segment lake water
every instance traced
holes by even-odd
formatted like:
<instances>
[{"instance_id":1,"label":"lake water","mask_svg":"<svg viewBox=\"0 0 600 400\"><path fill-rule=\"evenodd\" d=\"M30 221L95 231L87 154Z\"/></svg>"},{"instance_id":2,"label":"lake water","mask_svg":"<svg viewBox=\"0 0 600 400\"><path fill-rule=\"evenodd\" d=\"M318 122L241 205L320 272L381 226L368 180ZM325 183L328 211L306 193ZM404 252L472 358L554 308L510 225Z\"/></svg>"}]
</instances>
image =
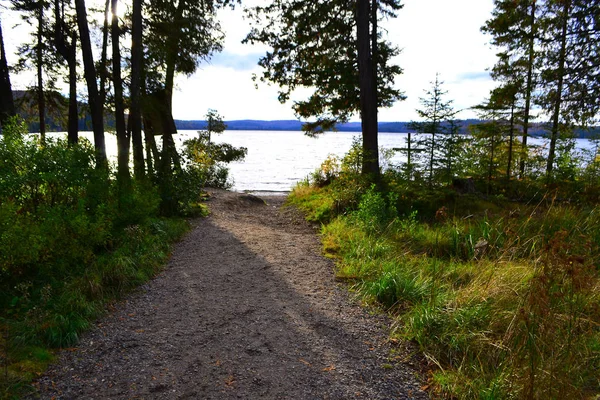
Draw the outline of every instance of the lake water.
<instances>
[{"instance_id":1,"label":"lake water","mask_svg":"<svg viewBox=\"0 0 600 400\"><path fill-rule=\"evenodd\" d=\"M225 131L222 135L213 135L214 142L226 142L238 147L242 146L248 148L248 154L244 161L230 164L230 176L233 181L233 190L238 191L261 192L287 192L298 182L303 179L320 166L330 153L341 158L350 148L354 137L359 137L360 133L352 132L329 132L321 135L316 138L307 137L302 132L292 131ZM407 134L401 133L379 133L379 145L384 148L394 148L405 147ZM174 138L179 145L189 138L198 136L196 131L180 131ZM110 156L116 156L116 140L114 135L107 135L107 151ZM590 144L588 140L577 139L577 148L589 148ZM532 144L544 145L545 140L537 138L530 138ZM397 153L391 162L398 163L404 161L403 156ZM86 132L81 135L92 139L92 134Z\"/></svg>"}]
</instances>

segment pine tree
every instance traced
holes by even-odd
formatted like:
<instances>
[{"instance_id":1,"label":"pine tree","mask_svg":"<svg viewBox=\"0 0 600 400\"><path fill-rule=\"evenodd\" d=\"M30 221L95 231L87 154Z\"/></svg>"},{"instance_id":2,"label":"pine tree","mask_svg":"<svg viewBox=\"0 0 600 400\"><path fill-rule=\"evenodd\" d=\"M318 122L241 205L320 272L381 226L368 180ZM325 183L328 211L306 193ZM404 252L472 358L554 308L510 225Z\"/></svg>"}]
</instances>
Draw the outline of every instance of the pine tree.
<instances>
[{"instance_id":1,"label":"pine tree","mask_svg":"<svg viewBox=\"0 0 600 400\"><path fill-rule=\"evenodd\" d=\"M541 76L543 90L539 98L541 106L551 117L550 142L546 170L548 179L554 177L557 158L557 148L569 149L568 142L574 126L587 126L595 120L600 109L598 76L600 72L600 64L597 56L600 44L599 14L600 2L596 0L589 1L577 0L547 0L545 4L544 12L541 22L542 35L541 44L542 55ZM563 139L568 143L557 143ZM563 151L562 159L566 156Z\"/></svg>"},{"instance_id":2,"label":"pine tree","mask_svg":"<svg viewBox=\"0 0 600 400\"><path fill-rule=\"evenodd\" d=\"M492 71L493 78L504 84L513 86L517 85L518 90L516 94L523 103L523 124L519 173L522 179L526 168L526 160L528 152L527 146L533 99L537 85L536 79L536 61L540 58L535 45L539 43L539 9L538 0L495 0L491 19L482 27L482 31L492 35L491 43L503 49L498 55L498 61Z\"/></svg>"},{"instance_id":3,"label":"pine tree","mask_svg":"<svg viewBox=\"0 0 600 400\"><path fill-rule=\"evenodd\" d=\"M72 21L67 17L65 0L54 0L54 46L58 54L64 59L68 66L69 98L68 125L67 129L69 143L74 144L78 142L78 121L79 117L78 113L77 92L77 36Z\"/></svg>"},{"instance_id":4,"label":"pine tree","mask_svg":"<svg viewBox=\"0 0 600 400\"><path fill-rule=\"evenodd\" d=\"M452 100L444 100L447 91L442 89L443 82L439 80L439 74L436 74L435 82L431 82L432 88L425 91L426 97L420 98L420 102L424 108L416 110L422 121L412 122L410 126L417 132L418 136L417 142L418 154L418 159L423 161L422 167L426 173L428 185L433 186L436 173L446 168L453 162L450 160L445 160L444 154L446 150L448 135L449 121L452 121L457 112L452 107Z\"/></svg>"},{"instance_id":5,"label":"pine tree","mask_svg":"<svg viewBox=\"0 0 600 400\"><path fill-rule=\"evenodd\" d=\"M111 0L111 13L112 11L111 26L112 54L112 76L115 106L115 122L118 152L118 176L120 187L126 190L129 186L130 175L129 170L129 159L130 141L127 132L125 121L125 108L123 94L123 84L121 74L121 63L120 34L119 21L117 9L118 5L118 0Z\"/></svg>"},{"instance_id":6,"label":"pine tree","mask_svg":"<svg viewBox=\"0 0 600 400\"><path fill-rule=\"evenodd\" d=\"M6 55L2 27L0 21L0 129L9 117L15 115L15 108L11 85L8 65Z\"/></svg>"},{"instance_id":7,"label":"pine tree","mask_svg":"<svg viewBox=\"0 0 600 400\"><path fill-rule=\"evenodd\" d=\"M143 148L142 137L141 97L141 84L143 64L143 30L142 7L142 0L133 0L132 25L131 52L131 81L129 90L130 94L130 111L128 121L130 128L130 133L132 140L133 151L134 171L135 177L139 179L145 177Z\"/></svg>"},{"instance_id":8,"label":"pine tree","mask_svg":"<svg viewBox=\"0 0 600 400\"><path fill-rule=\"evenodd\" d=\"M97 77L96 69L94 63L88 23L86 6L84 0L75 0L77 20L83 58L84 72L88 90L88 100L91 113L94 136L94 143L96 151L97 165L100 168L107 168L107 162L104 127L103 114L104 107L98 92Z\"/></svg>"},{"instance_id":9,"label":"pine tree","mask_svg":"<svg viewBox=\"0 0 600 400\"><path fill-rule=\"evenodd\" d=\"M21 13L22 19L28 24L33 25L35 20L35 29L32 35L32 42L22 44L18 50L20 56L15 69L20 72L30 69L35 69L36 73L36 84L33 90L35 93L35 104L37 105L40 140L40 144L44 145L46 138L46 92L54 88L54 82L57 63L54 52L50 50L49 42L50 32L49 21L46 15L50 4L46 1L40 0L12 0L11 3L13 9ZM43 79L49 77L47 81Z\"/></svg>"},{"instance_id":10,"label":"pine tree","mask_svg":"<svg viewBox=\"0 0 600 400\"><path fill-rule=\"evenodd\" d=\"M271 49L258 63L265 69L259 80L276 83L280 88L279 99L282 103L288 101L295 89L303 87L315 88L313 94L307 99L294 102L293 108L297 116L306 121L303 128L309 135L335 128L335 123L347 121L354 113L360 113L363 129L363 153L368 156L363 158L362 173L376 176L379 172L377 134L377 107L391 106L395 101L404 98L403 93L393 87L394 77L403 71L397 66L389 63L399 50L383 40L377 25L381 15L392 18L401 7L400 1L341 1L276 0L269 5L251 9L250 16L260 28L254 28L246 38L246 42L267 44Z\"/></svg>"}]
</instances>

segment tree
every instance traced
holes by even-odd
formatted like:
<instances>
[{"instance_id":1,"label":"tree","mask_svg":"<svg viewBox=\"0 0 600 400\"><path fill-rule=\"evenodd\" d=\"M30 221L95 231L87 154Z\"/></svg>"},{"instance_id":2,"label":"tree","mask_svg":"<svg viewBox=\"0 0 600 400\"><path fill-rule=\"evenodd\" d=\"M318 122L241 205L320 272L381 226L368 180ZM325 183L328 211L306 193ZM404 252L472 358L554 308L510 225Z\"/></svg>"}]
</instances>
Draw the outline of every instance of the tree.
<instances>
[{"instance_id":1,"label":"tree","mask_svg":"<svg viewBox=\"0 0 600 400\"><path fill-rule=\"evenodd\" d=\"M501 162L502 148L506 132L506 125L503 121L503 112L504 104L500 105L496 103L497 99L492 96L482 104L475 107L479 114L480 119L485 121L478 124L472 125L470 128L474 141L471 153L473 160L471 163L472 172L477 175L484 175L486 182L486 193L490 195L492 181L499 175Z\"/></svg>"},{"instance_id":2,"label":"tree","mask_svg":"<svg viewBox=\"0 0 600 400\"><path fill-rule=\"evenodd\" d=\"M208 144L211 144L211 136L214 134L220 134L225 131L226 127L227 127L223 120L223 117L215 110L209 109L205 116L207 125L205 131L199 131L200 138L205 138Z\"/></svg>"},{"instance_id":3,"label":"tree","mask_svg":"<svg viewBox=\"0 0 600 400\"><path fill-rule=\"evenodd\" d=\"M96 80L97 76L93 58L92 49L87 18L87 12L84 0L75 0L77 20L82 51L84 67L84 73L87 84L88 92L88 100L91 113L97 161L97 166L104 169L107 165L107 161L105 141L103 115L103 105L98 92L98 88Z\"/></svg>"},{"instance_id":4,"label":"tree","mask_svg":"<svg viewBox=\"0 0 600 400\"><path fill-rule=\"evenodd\" d=\"M67 62L69 73L68 77L69 87L68 135L68 139L69 143L74 144L78 142L78 115L77 92L77 37L74 27L68 22L65 10L65 0L54 0L54 45L58 54Z\"/></svg>"},{"instance_id":5,"label":"tree","mask_svg":"<svg viewBox=\"0 0 600 400\"><path fill-rule=\"evenodd\" d=\"M514 143L517 130L517 123L521 113L518 108L518 92L521 86L519 83L507 83L491 91L490 100L486 106L488 110L493 108L500 121L498 124L504 125L508 138L507 160L506 167L506 178L507 182L511 180L512 174L514 154ZM523 162L527 156L527 153L521 155L521 162Z\"/></svg>"},{"instance_id":6,"label":"tree","mask_svg":"<svg viewBox=\"0 0 600 400\"><path fill-rule=\"evenodd\" d=\"M548 48L552 49L546 57L547 66L552 66L543 71L542 76L546 89L545 104L551 108L552 116L552 129L546 169L547 175L551 174L554 166L555 152L560 129L559 123L561 118L561 109L566 72L567 50L567 39L569 19L571 8L571 0L563 0L559 6L558 2L553 4L554 11L554 15L545 19L546 30L551 30L553 35L557 34L556 41L550 42Z\"/></svg>"},{"instance_id":7,"label":"tree","mask_svg":"<svg viewBox=\"0 0 600 400\"><path fill-rule=\"evenodd\" d=\"M144 84L145 92L142 109L145 131L163 135L162 152L158 161L158 175L163 203L162 208L164 213L169 214L178 207L175 203L176 197L173 193L173 172L178 173L182 170L181 163L172 135L177 132L172 113L172 99L175 73L192 74L203 60L208 59L214 52L222 49L223 35L216 20L216 2L210 1L180 0L176 1L164 0L150 0L145 10L147 24L145 28L145 55Z\"/></svg>"},{"instance_id":8,"label":"tree","mask_svg":"<svg viewBox=\"0 0 600 400\"><path fill-rule=\"evenodd\" d=\"M420 99L423 108L416 110L422 121L411 123L411 128L417 132L420 137L417 141L417 145L422 152L418 157L425 161L425 169L427 173L428 186L433 186L433 179L436 172L443 169L452 161L445 160L441 155L446 146L445 142L448 137L444 134L448 133L449 121L453 120L457 112L453 110L452 104L452 100L443 100L448 91L442 89L443 82L439 80L439 74L436 74L435 82L431 82L432 88L425 91L426 97Z\"/></svg>"},{"instance_id":9,"label":"tree","mask_svg":"<svg viewBox=\"0 0 600 400\"><path fill-rule=\"evenodd\" d=\"M379 174L377 139L377 107L390 106L396 101L404 98L403 94L393 86L395 76L402 72L399 66L390 65L391 58L398 54L398 49L383 40L377 25L380 15L392 18L401 7L400 1L334 0L329 1L287 0L275 0L270 5L254 7L248 13L255 22L255 26L246 38L246 42L267 44L271 49L258 63L265 69L259 80L276 83L280 88L279 99L282 103L289 100L293 91L301 87L315 88L309 99L294 102L293 108L297 116L305 121L303 128L309 135L335 128L336 123L347 121L353 114L360 113L363 126L363 157L362 173L367 174Z\"/></svg>"},{"instance_id":10,"label":"tree","mask_svg":"<svg viewBox=\"0 0 600 400\"><path fill-rule=\"evenodd\" d=\"M121 188L128 188L130 176L129 169L129 139L126 128L124 111L125 109L123 97L123 85L121 75L120 31L117 9L118 5L118 0L111 0L111 10L112 14L111 27L112 53L112 61L113 65L112 72L115 107L115 120L117 141L118 153L118 176Z\"/></svg>"},{"instance_id":11,"label":"tree","mask_svg":"<svg viewBox=\"0 0 600 400\"><path fill-rule=\"evenodd\" d=\"M492 70L492 78L511 85L519 84L517 94L522 96L524 100L522 140L521 144L520 177L523 178L526 165L527 146L533 96L537 86L535 76L535 64L539 56L535 49L536 43L539 43L538 0L494 0L495 7L492 13L492 18L482 27L482 31L492 35L492 44L504 49L498 55L499 60Z\"/></svg>"},{"instance_id":12,"label":"tree","mask_svg":"<svg viewBox=\"0 0 600 400\"><path fill-rule=\"evenodd\" d=\"M600 85L598 81L600 66L597 56L600 44L599 13L600 1L568 0L547 0L541 20L541 48L542 52L541 76L543 91L539 97L539 103L551 118L550 143L546 170L548 178L553 178L558 141L566 136L567 140L574 126L587 126L595 120L600 109ZM569 148L561 144L560 147Z\"/></svg>"},{"instance_id":13,"label":"tree","mask_svg":"<svg viewBox=\"0 0 600 400\"><path fill-rule=\"evenodd\" d=\"M47 73L56 63L54 57L54 53L49 51L48 41L47 39L49 30L47 18L45 18L45 12L49 5L46 1L40 0L11 0L13 9L22 13L22 19L31 25L34 20L36 21L36 28L33 37L33 42L24 44L19 47L19 51L20 57L16 67L17 71L22 71L26 69L35 68L36 74L37 84L34 89L36 94L40 139L40 143L45 145L46 129L46 105L44 76L45 68ZM28 63L33 62L33 67ZM53 86L50 81L48 85Z\"/></svg>"},{"instance_id":14,"label":"tree","mask_svg":"<svg viewBox=\"0 0 600 400\"><path fill-rule=\"evenodd\" d=\"M168 170L173 163L178 169L179 161L172 135L176 130L172 114L172 97L174 85L174 78L176 73L192 74L197 68L200 62L209 58L214 52L222 49L223 35L216 20L213 1L204 1L180 0L176 2L168 0L150 0L146 6L147 24L145 37L146 51L145 85L147 92L145 102L144 113L148 114L144 126L163 136L163 146L161 162L163 174L169 174Z\"/></svg>"},{"instance_id":15,"label":"tree","mask_svg":"<svg viewBox=\"0 0 600 400\"><path fill-rule=\"evenodd\" d=\"M133 151L134 171L135 177L139 179L144 177L144 160L142 136L141 97L141 83L143 64L143 30L142 7L142 0L133 0L132 23L131 56L131 79L129 91L130 93L130 111L128 121L130 129L130 135L132 139Z\"/></svg>"},{"instance_id":16,"label":"tree","mask_svg":"<svg viewBox=\"0 0 600 400\"><path fill-rule=\"evenodd\" d=\"M15 115L15 109L7 60L6 57L2 27L0 21L0 130L7 120L7 119Z\"/></svg>"}]
</instances>

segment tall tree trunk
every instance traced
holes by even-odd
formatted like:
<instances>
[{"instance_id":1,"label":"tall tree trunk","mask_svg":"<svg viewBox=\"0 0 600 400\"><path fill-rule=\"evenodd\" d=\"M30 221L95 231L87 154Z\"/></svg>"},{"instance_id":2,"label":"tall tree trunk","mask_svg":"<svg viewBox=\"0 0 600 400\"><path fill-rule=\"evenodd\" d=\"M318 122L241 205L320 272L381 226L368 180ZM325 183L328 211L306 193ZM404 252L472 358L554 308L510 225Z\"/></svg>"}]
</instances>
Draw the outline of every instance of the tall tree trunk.
<instances>
[{"instance_id":1,"label":"tall tree trunk","mask_svg":"<svg viewBox=\"0 0 600 400\"><path fill-rule=\"evenodd\" d=\"M107 93L106 82L108 77L107 62L108 45L109 29L109 22L108 17L110 9L110 0L105 0L105 4L104 19L102 31L102 38L101 59L99 67L99 77L100 83L99 92L100 100L103 105L106 103L106 91Z\"/></svg>"},{"instance_id":2,"label":"tall tree trunk","mask_svg":"<svg viewBox=\"0 0 600 400\"><path fill-rule=\"evenodd\" d=\"M412 163L412 136L411 132L408 132L407 143L407 155L408 179L412 181L412 172L413 168Z\"/></svg>"},{"instance_id":3,"label":"tall tree trunk","mask_svg":"<svg viewBox=\"0 0 600 400\"><path fill-rule=\"evenodd\" d=\"M143 178L145 173L142 137L142 125L140 95L141 93L141 76L143 65L142 40L142 0L133 0L132 34L131 57L131 80L130 93L131 103L129 117L133 147L134 175L139 179Z\"/></svg>"},{"instance_id":4,"label":"tall tree trunk","mask_svg":"<svg viewBox=\"0 0 600 400\"><path fill-rule=\"evenodd\" d=\"M528 151L527 145L530 115L531 103L533 88L533 71L535 55L535 49L534 49L536 33L536 0L532 0L530 19L531 30L529 39L528 58L528 67L525 98L525 104L522 141L520 167L520 173L519 178L522 179L524 178L526 164L525 159L527 157Z\"/></svg>"},{"instance_id":5,"label":"tall tree trunk","mask_svg":"<svg viewBox=\"0 0 600 400\"><path fill-rule=\"evenodd\" d=\"M371 47L371 38L369 27L371 18L371 7L369 0L358 0L356 17L357 24L358 59L361 113L363 155L362 174L371 176L376 180L379 175L378 142L377 89L375 79L374 64L373 55ZM377 12L376 8L372 12Z\"/></svg>"},{"instance_id":6,"label":"tall tree trunk","mask_svg":"<svg viewBox=\"0 0 600 400\"><path fill-rule=\"evenodd\" d=\"M76 41L77 37L75 31L71 32L71 37L70 44L67 40L67 31L64 20L64 1L55 0L54 5L55 24L54 29L54 42L57 52L64 58L68 65L69 71L69 100L68 123L68 142L75 145L78 141L78 116L77 93L77 65L76 56L77 52Z\"/></svg>"},{"instance_id":7,"label":"tall tree trunk","mask_svg":"<svg viewBox=\"0 0 600 400\"><path fill-rule=\"evenodd\" d=\"M176 63L177 51L180 39L178 34L180 33L175 30L168 38L167 53L166 70L165 87L168 104L168 111L172 114L172 100L174 84L174 79ZM173 24L177 25L182 17L185 6L185 0L179 0L175 14Z\"/></svg>"},{"instance_id":8,"label":"tall tree trunk","mask_svg":"<svg viewBox=\"0 0 600 400\"><path fill-rule=\"evenodd\" d=\"M565 1L561 15L561 23L560 48L558 65L555 71L558 77L557 87L554 102L554 106L552 122L552 128L546 173L548 178L550 178L553 170L553 166L555 157L556 145L559 135L560 112L562 103L562 96L564 81L564 77L566 58L567 32L570 6L570 0Z\"/></svg>"},{"instance_id":9,"label":"tall tree trunk","mask_svg":"<svg viewBox=\"0 0 600 400\"><path fill-rule=\"evenodd\" d=\"M15 109L13 96L7 60L6 57L1 22L0 23L0 126L4 125L4 124L8 118L15 115Z\"/></svg>"},{"instance_id":10,"label":"tall tree trunk","mask_svg":"<svg viewBox=\"0 0 600 400\"><path fill-rule=\"evenodd\" d=\"M143 116L144 126L144 136L146 155L147 172L150 177L155 176L155 164L160 163L160 154L157 147L154 133L154 129L150 120Z\"/></svg>"},{"instance_id":11,"label":"tall tree trunk","mask_svg":"<svg viewBox=\"0 0 600 400\"><path fill-rule=\"evenodd\" d=\"M128 188L130 177L129 168L129 139L126 126L124 112L123 89L121 74L120 33L117 10L118 4L118 0L111 0L111 6L112 16L111 31L112 49L113 79L115 110L115 118L118 154L118 177L121 188Z\"/></svg>"},{"instance_id":12,"label":"tall tree trunk","mask_svg":"<svg viewBox=\"0 0 600 400\"><path fill-rule=\"evenodd\" d=\"M43 80L43 36L43 3L40 2L38 6L38 20L37 43L36 51L37 81L38 112L39 121L40 143L45 146L46 136L46 131L45 116L46 112Z\"/></svg>"},{"instance_id":13,"label":"tall tree trunk","mask_svg":"<svg viewBox=\"0 0 600 400\"><path fill-rule=\"evenodd\" d=\"M179 46L179 33L175 30L167 40L167 54L165 83L164 102L164 108L161 113L159 125L162 131L163 139L163 145L160 165L159 170L164 182L168 182L171 178L172 172L172 166L179 170L180 164L174 140L172 135L176 132L176 127L172 115L172 101L176 63L177 50ZM176 25L181 20L185 6L185 0L179 0L173 22ZM167 204L166 208L172 207Z\"/></svg>"},{"instance_id":14,"label":"tall tree trunk","mask_svg":"<svg viewBox=\"0 0 600 400\"><path fill-rule=\"evenodd\" d=\"M92 120L97 161L98 168L108 168L107 160L103 117L103 104L99 97L96 79L96 72L93 57L86 11L85 0L75 0L78 27L82 50L84 67L84 73L87 84L88 92L88 98Z\"/></svg>"},{"instance_id":15,"label":"tall tree trunk","mask_svg":"<svg viewBox=\"0 0 600 400\"><path fill-rule=\"evenodd\" d=\"M506 177L508 182L510 182L511 176L511 170L513 155L514 132L515 124L515 105L516 99L513 97L511 105L510 127L509 136L509 142L508 157L506 173Z\"/></svg>"},{"instance_id":16,"label":"tall tree trunk","mask_svg":"<svg viewBox=\"0 0 600 400\"><path fill-rule=\"evenodd\" d=\"M78 126L79 118L77 98L77 60L76 62L77 50L76 44L77 38L76 33L72 32L68 63L69 69L69 103L68 126L68 142L75 145L78 141Z\"/></svg>"},{"instance_id":17,"label":"tall tree trunk","mask_svg":"<svg viewBox=\"0 0 600 400\"><path fill-rule=\"evenodd\" d=\"M486 195L489 195L491 190L491 183L493 175L493 171L495 154L495 148L496 144L495 135L492 134L491 141L490 151L490 155L488 169L488 175L487 184Z\"/></svg>"}]
</instances>

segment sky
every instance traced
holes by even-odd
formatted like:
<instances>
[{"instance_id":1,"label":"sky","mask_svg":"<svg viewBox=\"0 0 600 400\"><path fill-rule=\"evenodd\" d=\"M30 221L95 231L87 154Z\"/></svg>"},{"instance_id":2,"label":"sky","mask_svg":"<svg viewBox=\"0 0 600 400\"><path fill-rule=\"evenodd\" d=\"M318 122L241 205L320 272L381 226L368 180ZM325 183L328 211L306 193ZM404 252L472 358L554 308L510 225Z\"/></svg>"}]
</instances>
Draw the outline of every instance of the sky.
<instances>
[{"instance_id":1,"label":"sky","mask_svg":"<svg viewBox=\"0 0 600 400\"><path fill-rule=\"evenodd\" d=\"M403 50L393 61L404 69L404 73L396 78L396 86L406 93L407 100L396 103L393 107L379 110L379 120L388 122L418 120L416 109L420 107L419 98L423 96L438 72L447 92L446 99L453 100L455 109L463 110L457 117L466 118L476 117L469 108L483 101L495 85L488 72L495 62L495 50L489 44L489 38L480 32L480 28L491 15L494 0L404 0L404 8L398 12L398 17L381 23L388 30L387 39ZM221 9L218 16L226 33L224 50L210 61L201 65L194 75L177 77L172 110L176 119L191 120L203 119L208 109L215 109L227 120L255 119L270 120L295 119L291 102L282 105L277 99L277 87L260 83L257 90L252 79L253 74L261 75L261 68L257 65L258 59L267 51L266 47L240 43L250 29L249 21L244 20L242 9L238 6L235 10ZM24 35L24 28L7 27L3 16L4 35L10 62L16 60L14 43ZM14 89L23 89L31 78L11 76ZM304 89L291 98L304 99L310 91ZM245 0L244 4L260 3L266 0ZM358 116L354 116L351 121L359 121Z\"/></svg>"},{"instance_id":2,"label":"sky","mask_svg":"<svg viewBox=\"0 0 600 400\"><path fill-rule=\"evenodd\" d=\"M488 43L490 39L480 32L480 28L491 15L494 0L404 0L404 7L395 19L386 21L382 24L388 31L387 39L401 48L403 52L393 61L404 69L404 73L396 78L396 86L405 92L407 100L396 103L393 107L379 110L379 121L409 121L418 119L415 110L420 107L419 98L423 96L438 72L448 93L446 99L454 101L455 110L466 110L458 114L460 118L475 117L475 113L468 109L484 100L495 85L487 70L494 65L496 51ZM282 119L295 119L290 102L281 105L277 99L277 87L260 84L257 91L251 78L253 74L260 75L261 70L256 63L267 48L240 44L250 28L249 22L243 19L241 10L227 10L220 11L221 22L227 34L224 51L190 77L178 77L177 82L178 90L174 98L174 114L177 119L198 119L210 108L215 109L228 120L249 119L277 120ZM300 99L308 92L304 91L295 98ZM358 122L358 115L351 119Z\"/></svg>"}]
</instances>

